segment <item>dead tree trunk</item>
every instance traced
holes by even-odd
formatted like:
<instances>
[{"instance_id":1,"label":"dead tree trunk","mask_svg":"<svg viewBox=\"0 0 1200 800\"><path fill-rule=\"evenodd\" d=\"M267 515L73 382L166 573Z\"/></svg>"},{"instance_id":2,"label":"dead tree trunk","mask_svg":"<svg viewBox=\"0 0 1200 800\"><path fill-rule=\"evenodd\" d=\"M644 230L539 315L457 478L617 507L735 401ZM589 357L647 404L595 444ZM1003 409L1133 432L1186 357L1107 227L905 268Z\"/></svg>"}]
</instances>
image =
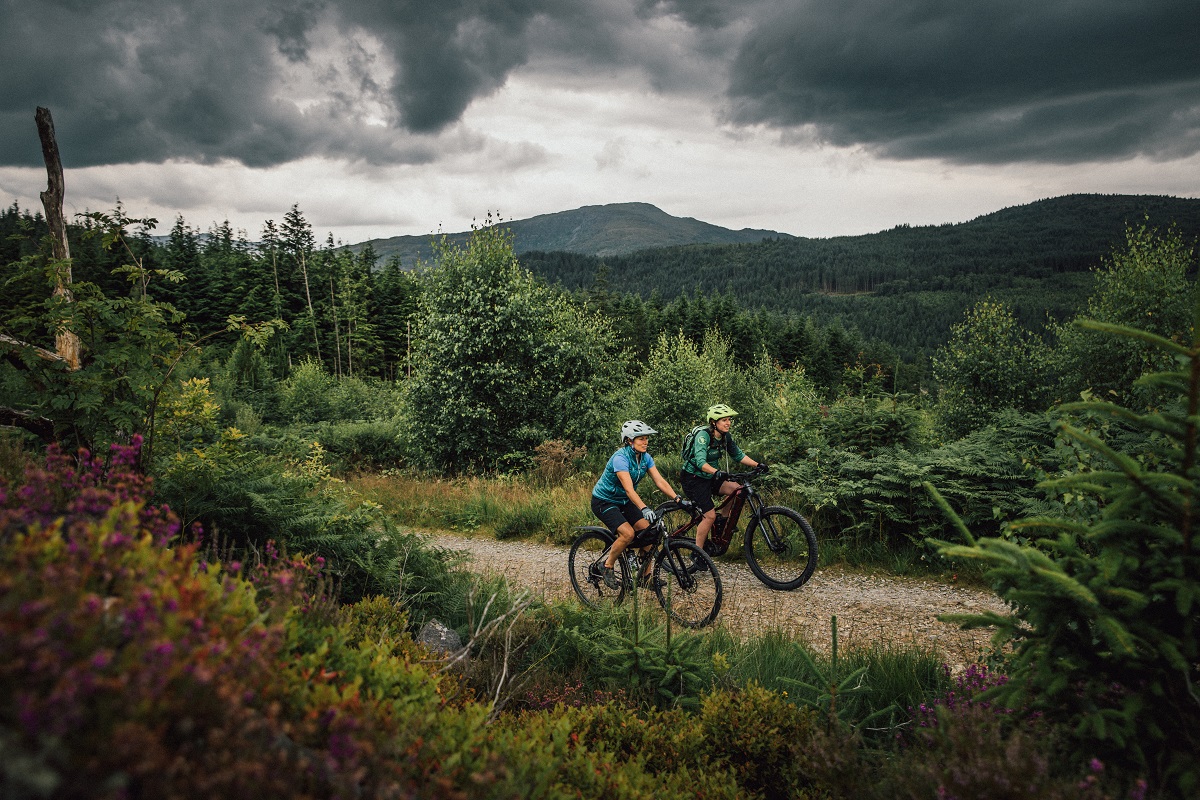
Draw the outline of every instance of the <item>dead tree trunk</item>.
<instances>
[{"instance_id":1,"label":"dead tree trunk","mask_svg":"<svg viewBox=\"0 0 1200 800\"><path fill-rule=\"evenodd\" d=\"M74 302L71 290L72 273L63 204L65 189L63 170L50 111L46 108L37 107L35 116L48 176L48 189L40 194L51 236L56 282L53 295L67 302ZM81 365L81 343L79 337L64 326L56 332L56 350L71 370L78 370Z\"/></svg>"}]
</instances>

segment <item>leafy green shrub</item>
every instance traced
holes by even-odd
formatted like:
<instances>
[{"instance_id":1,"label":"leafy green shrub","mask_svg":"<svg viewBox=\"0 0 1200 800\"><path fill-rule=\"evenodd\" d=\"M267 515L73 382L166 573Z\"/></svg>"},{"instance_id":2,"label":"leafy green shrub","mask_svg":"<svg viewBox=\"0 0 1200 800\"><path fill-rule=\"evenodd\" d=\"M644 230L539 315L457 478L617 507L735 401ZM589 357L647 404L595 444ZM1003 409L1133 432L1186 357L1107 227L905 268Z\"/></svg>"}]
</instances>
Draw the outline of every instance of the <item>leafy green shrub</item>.
<instances>
[{"instance_id":1,"label":"leafy green shrub","mask_svg":"<svg viewBox=\"0 0 1200 800\"><path fill-rule=\"evenodd\" d=\"M869 457L894 448L919 453L928 449L932 439L930 422L926 414L906 397L869 393L868 394L839 396L827 409L827 415L820 421L819 430L829 447L852 452Z\"/></svg>"},{"instance_id":2,"label":"leafy green shrub","mask_svg":"<svg viewBox=\"0 0 1200 800\"><path fill-rule=\"evenodd\" d=\"M310 423L326 420L343 418L333 402L333 394L337 381L325 371L324 367L316 359L306 358L293 368L289 376L279 385L280 412L284 419L295 422Z\"/></svg>"},{"instance_id":3,"label":"leafy green shrub","mask_svg":"<svg viewBox=\"0 0 1200 800\"><path fill-rule=\"evenodd\" d=\"M854 737L838 726L831 726L813 709L802 709L786 701L778 694L752 684L743 689L716 691L705 697L699 714L703 740L702 751L711 762L731 770L744 790L766 798L791 798L819 796L835 786L839 796L853 797L860 795L865 783L857 743Z\"/></svg>"},{"instance_id":4,"label":"leafy green shrub","mask_svg":"<svg viewBox=\"0 0 1200 800\"><path fill-rule=\"evenodd\" d=\"M699 730L679 713L659 713L643 716L612 703L602 706L561 709L553 714L522 713L500 720L499 735L516 738L531 749L522 778L527 782L506 787L513 795L528 796L628 798L665 797L741 798L745 796L728 771L706 763L696 756Z\"/></svg>"},{"instance_id":5,"label":"leafy green shrub","mask_svg":"<svg viewBox=\"0 0 1200 800\"><path fill-rule=\"evenodd\" d=\"M510 235L496 225L475 230L464 249L444 242L437 247L437 266L425 272L416 367L406 391L406 415L420 422L420 444L428 465L453 472L497 469L499 460L512 454L530 454L539 443L559 435L590 446L614 427L608 393L621 383L614 335L607 320L574 306L561 291L545 285L520 266L513 253Z\"/></svg>"},{"instance_id":6,"label":"leafy green shrub","mask_svg":"<svg viewBox=\"0 0 1200 800\"><path fill-rule=\"evenodd\" d=\"M230 413L242 408L247 408L261 418L280 419L280 404L279 385L261 348L248 339L241 339L234 347L223 367L216 371L213 381L222 409L226 410L226 421L231 421Z\"/></svg>"},{"instance_id":7,"label":"leafy green shrub","mask_svg":"<svg viewBox=\"0 0 1200 800\"><path fill-rule=\"evenodd\" d=\"M1078 319L1089 319L1104 323L1129 326L1178 342L1190 341L1195 297L1195 251L1174 226L1162 232L1144 223L1127 227L1124 246L1116 249L1093 270L1094 290ZM1172 369L1171 354L1140 338L1114 338L1089 327L1067 324L1052 329L1058 341L1054 356L1062 382L1061 395L1064 400L1074 400L1086 389L1096 396L1110 398L1129 406L1146 407L1156 402L1151 386L1136 382L1143 372Z\"/></svg>"},{"instance_id":8,"label":"leafy green shrub","mask_svg":"<svg viewBox=\"0 0 1200 800\"><path fill-rule=\"evenodd\" d=\"M1021 328L1011 307L987 297L968 311L964 321L952 326L950 341L936 353L933 359L933 373L939 387L938 412L939 421L948 438L957 438L988 423L995 412L1004 409L1032 412L1043 411L1051 400L1050 355L1048 347L1035 335Z\"/></svg>"},{"instance_id":9,"label":"leafy green shrub","mask_svg":"<svg viewBox=\"0 0 1200 800\"><path fill-rule=\"evenodd\" d=\"M354 471L382 469L404 464L413 456L411 444L404 440L402 429L392 421L375 421L371 422L344 422L320 425L316 431L316 437L330 457L335 471L339 473Z\"/></svg>"}]
</instances>

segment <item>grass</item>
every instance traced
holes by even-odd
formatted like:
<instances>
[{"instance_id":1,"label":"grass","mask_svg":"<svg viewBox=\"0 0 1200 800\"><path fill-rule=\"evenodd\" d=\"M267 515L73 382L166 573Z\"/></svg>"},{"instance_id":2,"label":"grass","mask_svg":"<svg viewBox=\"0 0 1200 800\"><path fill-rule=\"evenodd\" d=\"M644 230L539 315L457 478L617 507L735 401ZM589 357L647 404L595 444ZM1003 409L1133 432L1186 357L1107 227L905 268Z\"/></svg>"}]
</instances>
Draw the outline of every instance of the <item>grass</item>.
<instances>
[{"instance_id":1,"label":"grass","mask_svg":"<svg viewBox=\"0 0 1200 800\"><path fill-rule=\"evenodd\" d=\"M445 478L394 472L352 476L349 484L366 499L379 504L392 519L405 526L429 530L444 530L491 535L497 538L515 538L564 544L573 540L575 527L594 523L589 504L592 478L579 474L557 486L541 486L518 477L486 478L475 477Z\"/></svg>"},{"instance_id":2,"label":"grass","mask_svg":"<svg viewBox=\"0 0 1200 800\"><path fill-rule=\"evenodd\" d=\"M821 653L790 633L776 629L746 640L740 640L720 627L713 632L710 642L714 658L725 666L724 681L744 687L752 682L782 693L797 705L818 706L828 702L832 687L862 668L863 673L839 693L840 715L846 721L860 720L877 711L892 708L894 720L907 719L909 709L948 690L950 681L942 659L933 649L877 644L840 651L836 667L831 655Z\"/></svg>"}]
</instances>

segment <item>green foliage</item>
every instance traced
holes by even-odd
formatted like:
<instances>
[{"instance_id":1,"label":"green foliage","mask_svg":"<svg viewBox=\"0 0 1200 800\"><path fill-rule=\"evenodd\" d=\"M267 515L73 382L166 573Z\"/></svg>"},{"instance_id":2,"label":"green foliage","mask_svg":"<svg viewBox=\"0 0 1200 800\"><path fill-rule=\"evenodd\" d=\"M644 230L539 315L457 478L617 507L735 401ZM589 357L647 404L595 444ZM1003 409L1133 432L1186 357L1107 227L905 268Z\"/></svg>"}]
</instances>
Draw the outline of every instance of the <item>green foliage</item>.
<instances>
[{"instance_id":1,"label":"green foliage","mask_svg":"<svg viewBox=\"0 0 1200 800\"><path fill-rule=\"evenodd\" d=\"M241 339L234 347L222 369L216 371L213 382L226 419L232 421L240 409L248 407L260 420L279 416L279 386L270 367L264 348L247 339Z\"/></svg>"},{"instance_id":2,"label":"green foliage","mask_svg":"<svg viewBox=\"0 0 1200 800\"><path fill-rule=\"evenodd\" d=\"M530 504L506 509L502 511L494 526L496 538L503 539L532 536L545 533L549 529L552 519L552 512L550 506L543 502L535 502Z\"/></svg>"},{"instance_id":3,"label":"green foliage","mask_svg":"<svg viewBox=\"0 0 1200 800\"><path fill-rule=\"evenodd\" d=\"M999 638L1013 642L1014 653L1007 670L1013 679L995 693L1011 707L1027 708L1068 726L1076 760L1095 756L1132 774L1149 773L1163 789L1188 796L1200 788L1200 774L1194 757L1199 748L1200 706L1194 689L1200 677L1200 613L1200 554L1195 541L1197 469L1197 412L1200 407L1200 337L1185 346L1146 331L1088 322L1093 329L1152 346L1160 355L1176 359L1176 369L1144 376L1140 386L1170 399L1146 414L1119 405L1092 401L1066 405L1063 411L1113 419L1144 434L1142 451L1122 452L1082 426L1065 424L1062 433L1102 458L1045 484L1068 499L1076 495L1094 498L1096 513L1086 516L1062 514L1028 517L1013 526L1037 542L1025 545L998 538L975 538L959 523L965 545L939 545L946 556L982 562L1001 596L1013 606L1013 613L964 619L971 625L995 625Z\"/></svg>"},{"instance_id":4,"label":"green foliage","mask_svg":"<svg viewBox=\"0 0 1200 800\"><path fill-rule=\"evenodd\" d=\"M939 508L921 489L926 480L942 486L956 509L974 525L997 534L1002 521L1041 501L1043 493L1035 487L1039 479L1059 465L1060 455L1055 447L1052 417L1008 411L995 416L991 424L955 442L931 450L912 452L900 448L882 449L870 455L824 446L810 447L802 461L772 467L772 478L783 482L807 510L818 536L834 534L852 539L857 546L879 540L892 549L907 542L924 547L924 538L949 536L952 532Z\"/></svg>"},{"instance_id":5,"label":"green foliage","mask_svg":"<svg viewBox=\"0 0 1200 800\"><path fill-rule=\"evenodd\" d=\"M822 394L803 368L778 371L772 378L759 384L764 391L764 400L767 405L761 439L764 452L774 462L799 460L805 458L809 448L823 444L820 428L823 419L828 413L828 407L824 405Z\"/></svg>"},{"instance_id":6,"label":"green foliage","mask_svg":"<svg viewBox=\"0 0 1200 800\"><path fill-rule=\"evenodd\" d=\"M1114 250L1094 271L1095 287L1085 309L1075 318L1133 327L1183 344L1191 340L1193 319L1195 252L1174 226L1162 231L1144 222L1136 227L1126 227L1124 248ZM1065 325L1055 329L1060 342L1056 355L1063 380L1063 399L1076 400L1082 390L1090 389L1093 395L1125 404L1144 406L1155 401L1146 393L1149 387L1135 383L1144 372L1171 368L1171 355L1145 341L1128 337L1115 338L1085 327Z\"/></svg>"},{"instance_id":7,"label":"green foliage","mask_svg":"<svg viewBox=\"0 0 1200 800\"><path fill-rule=\"evenodd\" d=\"M462 471L472 467L493 470L508 453L529 453L544 440L560 435L590 446L612 429L614 416L607 398L619 381L611 331L601 318L573 307L562 294L537 281L515 261L510 239L497 227L477 229L464 250L447 245L439 249L437 266L424 273L419 347L408 397L409 416L420 427L422 448L429 462L442 470Z\"/></svg>"},{"instance_id":8,"label":"green foliage","mask_svg":"<svg viewBox=\"0 0 1200 800\"><path fill-rule=\"evenodd\" d=\"M643 636L636 628L635 636L620 647L606 654L611 674L627 685L635 697L645 697L661 707L695 707L705 683L707 660L702 650L702 639L693 635L670 635L669 631L660 636L651 630Z\"/></svg>"},{"instance_id":9,"label":"green foliage","mask_svg":"<svg viewBox=\"0 0 1200 800\"><path fill-rule=\"evenodd\" d=\"M650 354L644 370L629 390L627 405L623 417L643 420L659 431L656 449L666 452L678 449L676 445L689 429L703 420L705 410L719 396L718 387L721 377L715 365L703 358L694 344L681 333L673 336L660 335ZM610 442L617 444L616 428Z\"/></svg>"},{"instance_id":10,"label":"green foliage","mask_svg":"<svg viewBox=\"0 0 1200 800\"><path fill-rule=\"evenodd\" d=\"M289 551L314 554L325 559L328 572L338 580L342 597L352 600L369 594L397 595L405 579L403 563L408 545L404 538L385 525L377 506L360 503L341 482L330 477L320 445L314 445L305 460L288 464L249 448L242 433L229 428L212 444L176 454L160 463L156 497L176 511L187 526L198 521L214 540L238 552L262 548L270 539L278 542Z\"/></svg>"},{"instance_id":11,"label":"green foliage","mask_svg":"<svg viewBox=\"0 0 1200 800\"><path fill-rule=\"evenodd\" d=\"M710 643L714 660L727 666L719 671L722 685L745 686L757 684L802 707L821 709L827 714L832 710L842 722L862 730L870 720L879 720L872 727L888 729L882 722L906 719L905 709L917 707L948 688L944 665L934 652L917 649L901 649L885 645L840 651L835 655L818 653L801 641L778 631L769 631L745 641L736 640L725 633L717 632ZM843 687L835 694L830 691L830 686Z\"/></svg>"},{"instance_id":12,"label":"green foliage","mask_svg":"<svg viewBox=\"0 0 1200 800\"><path fill-rule=\"evenodd\" d=\"M771 410L763 389L763 382L775 381L778 370L765 356L749 368L743 368L734 360L730 341L714 329L704 334L703 345L699 348L682 331L673 335L661 334L651 350L645 368L629 390L623 417L642 419L660 432L652 448L663 453L678 453L683 436L697 424L704 424L707 407L719 402L727 403L739 411L737 434L741 443L766 427L765 415Z\"/></svg>"},{"instance_id":13,"label":"green foliage","mask_svg":"<svg viewBox=\"0 0 1200 800\"><path fill-rule=\"evenodd\" d=\"M836 786L841 796L856 796L863 787L859 750L855 739L840 729L829 729L814 709L803 709L782 700L781 695L751 683L743 690L714 692L705 698L700 714L706 753L715 763L731 770L744 790L766 798L796 798L821 796L829 787Z\"/></svg>"},{"instance_id":14,"label":"green foliage","mask_svg":"<svg viewBox=\"0 0 1200 800\"><path fill-rule=\"evenodd\" d=\"M405 441L404 430L393 421L375 421L371 422L354 422L328 423L316 426L315 436L329 456L332 469L339 474L353 471L386 469L403 463L414 455L411 445Z\"/></svg>"},{"instance_id":15,"label":"green foliage","mask_svg":"<svg viewBox=\"0 0 1200 800\"><path fill-rule=\"evenodd\" d=\"M910 398L898 395L889 395L876 391L868 391L857 394L842 394L824 410L821 420L815 425L828 447L870 457L891 450L899 449L919 453L928 449L933 442L932 425L928 415Z\"/></svg>"},{"instance_id":16,"label":"green foliage","mask_svg":"<svg viewBox=\"0 0 1200 800\"><path fill-rule=\"evenodd\" d=\"M0 403L51 420L55 439L94 449L136 435L145 436L144 455L149 459L154 453L157 414L173 389L172 376L184 361L199 354L201 342L224 333L240 332L255 341L269 337L276 324L249 326L243 316L233 315L211 326L201 335L183 326L184 314L173 305L155 298L163 283L178 283L186 277L178 270L156 267L144 234L155 226L157 220L129 218L120 206L110 213L84 213L83 240L74 263L77 280L72 284L73 302L57 296L47 300L41 313L23 322L51 333L64 329L77 333L82 343L82 367L74 372L61 363L37 360L27 348L16 353L23 367L15 370L7 364L0 368ZM20 272L50 275L59 267L42 254L30 254L22 261ZM95 258L103 264L88 263Z\"/></svg>"},{"instance_id":17,"label":"green foliage","mask_svg":"<svg viewBox=\"0 0 1200 800\"><path fill-rule=\"evenodd\" d=\"M1031 412L1046 410L1050 397L1049 350L1038 337L1021 328L1011 308L990 298L985 298L968 311L964 321L952 327L950 341L933 357L933 375L939 386L938 416L946 438L957 438L984 425L997 410L1008 409Z\"/></svg>"}]
</instances>

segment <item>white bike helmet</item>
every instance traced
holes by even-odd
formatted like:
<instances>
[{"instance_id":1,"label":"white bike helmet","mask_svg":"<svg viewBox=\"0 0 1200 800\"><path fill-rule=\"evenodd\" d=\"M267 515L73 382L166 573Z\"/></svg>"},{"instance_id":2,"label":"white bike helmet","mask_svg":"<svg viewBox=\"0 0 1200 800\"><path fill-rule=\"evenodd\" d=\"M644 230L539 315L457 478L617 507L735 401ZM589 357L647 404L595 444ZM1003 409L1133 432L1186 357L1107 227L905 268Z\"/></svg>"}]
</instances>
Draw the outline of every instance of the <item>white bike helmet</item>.
<instances>
[{"instance_id":1,"label":"white bike helmet","mask_svg":"<svg viewBox=\"0 0 1200 800\"><path fill-rule=\"evenodd\" d=\"M645 436L658 433L657 431L645 423L639 420L628 420L621 427L621 439L622 443L640 436Z\"/></svg>"}]
</instances>

